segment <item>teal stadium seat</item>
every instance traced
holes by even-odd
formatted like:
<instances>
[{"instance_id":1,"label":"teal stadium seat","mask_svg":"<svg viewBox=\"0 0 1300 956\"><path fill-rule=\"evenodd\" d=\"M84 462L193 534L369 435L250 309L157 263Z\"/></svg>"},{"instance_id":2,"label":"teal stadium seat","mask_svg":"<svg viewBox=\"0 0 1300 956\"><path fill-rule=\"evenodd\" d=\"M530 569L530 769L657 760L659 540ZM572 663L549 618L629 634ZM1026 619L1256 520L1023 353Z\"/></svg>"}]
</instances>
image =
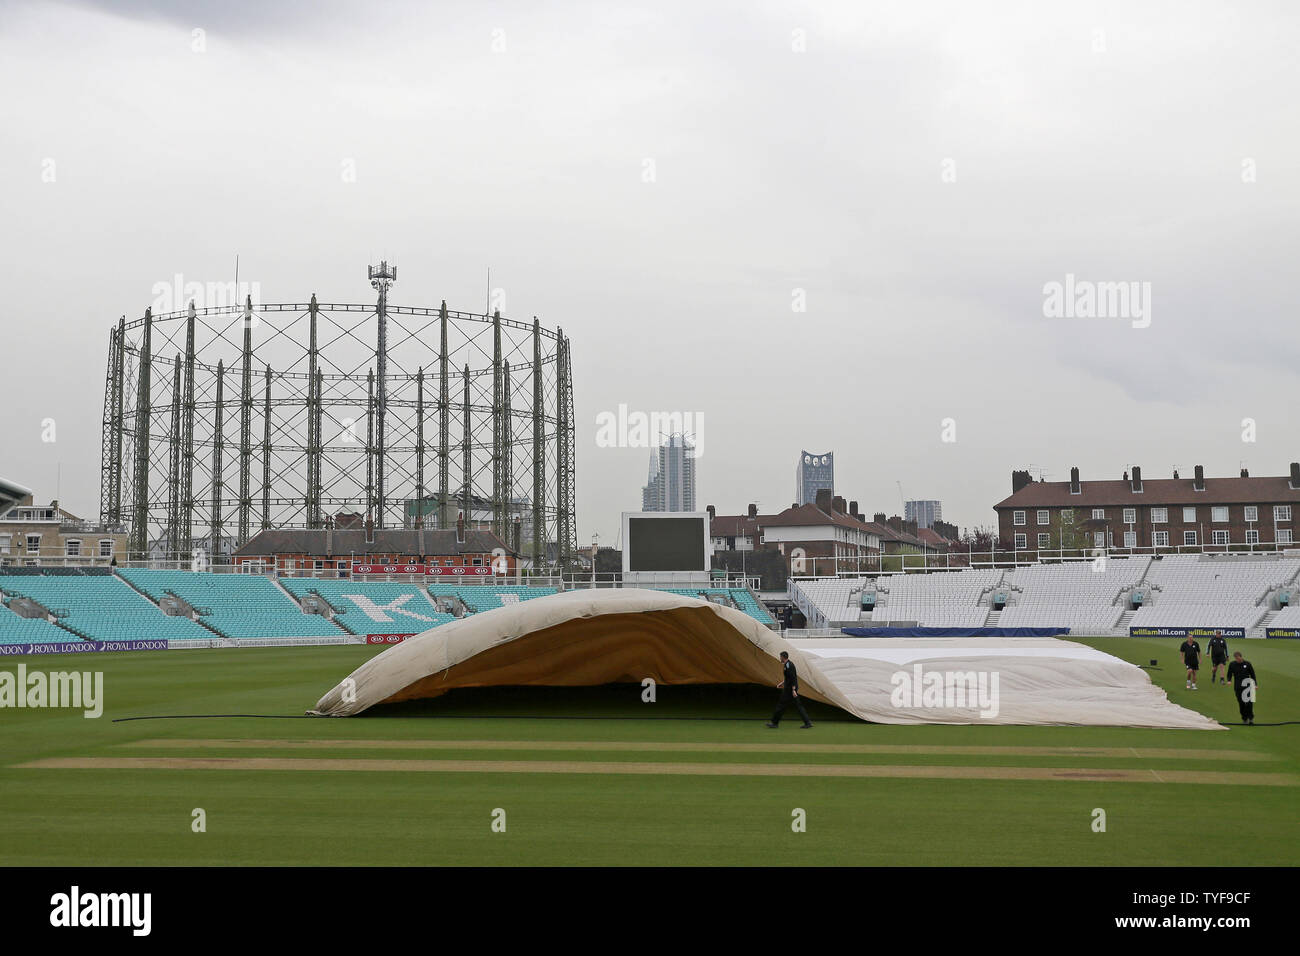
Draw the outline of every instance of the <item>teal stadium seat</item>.
<instances>
[{"instance_id":1,"label":"teal stadium seat","mask_svg":"<svg viewBox=\"0 0 1300 956\"><path fill-rule=\"evenodd\" d=\"M6 595L27 597L49 609L69 612L60 622L90 639L104 641L157 640L188 640L211 639L212 634L188 618L167 616L154 604L116 577L107 575L5 576L0 576L0 588Z\"/></svg>"},{"instance_id":2,"label":"teal stadium seat","mask_svg":"<svg viewBox=\"0 0 1300 956\"><path fill-rule=\"evenodd\" d=\"M429 585L429 591L436 597L458 597L471 613L477 613L510 604L556 594L556 588L547 587L474 585L462 586L439 585L435 583Z\"/></svg>"},{"instance_id":3,"label":"teal stadium seat","mask_svg":"<svg viewBox=\"0 0 1300 956\"><path fill-rule=\"evenodd\" d=\"M660 588L656 590L707 600L714 595L729 596L737 608L766 626L776 626L776 621L772 616L747 588L708 588L698 587L696 588Z\"/></svg>"},{"instance_id":4,"label":"teal stadium seat","mask_svg":"<svg viewBox=\"0 0 1300 956\"><path fill-rule=\"evenodd\" d=\"M23 618L5 606L0 609L0 645L41 644L71 642L81 640L77 636L45 620Z\"/></svg>"},{"instance_id":5,"label":"teal stadium seat","mask_svg":"<svg viewBox=\"0 0 1300 956\"><path fill-rule=\"evenodd\" d=\"M355 580L285 578L281 582L287 590L300 599L314 592L336 610L334 619L356 634L400 634L419 633L455 619L454 615L437 610L420 585L409 583L378 582L372 583Z\"/></svg>"},{"instance_id":6,"label":"teal stadium seat","mask_svg":"<svg viewBox=\"0 0 1300 956\"><path fill-rule=\"evenodd\" d=\"M289 638L342 637L347 633L323 616L306 613L268 577L260 575L142 569L123 569L119 574L155 601L170 592L203 612L202 621L223 635L234 640Z\"/></svg>"}]
</instances>

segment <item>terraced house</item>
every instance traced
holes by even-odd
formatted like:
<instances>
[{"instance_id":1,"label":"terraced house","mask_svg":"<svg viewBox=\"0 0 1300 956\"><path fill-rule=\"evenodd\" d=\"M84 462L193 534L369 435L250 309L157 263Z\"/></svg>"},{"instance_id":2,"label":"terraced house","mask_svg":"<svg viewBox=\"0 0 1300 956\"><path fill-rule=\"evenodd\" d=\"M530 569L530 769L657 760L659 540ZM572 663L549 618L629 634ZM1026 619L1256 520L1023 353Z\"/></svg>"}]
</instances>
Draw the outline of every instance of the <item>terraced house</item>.
<instances>
[{"instance_id":1,"label":"terraced house","mask_svg":"<svg viewBox=\"0 0 1300 956\"><path fill-rule=\"evenodd\" d=\"M1003 543L1018 550L1045 551L1105 548L1153 551L1278 551L1296 547L1296 521L1300 514L1300 463L1292 462L1288 475L1253 478L1244 468L1236 478L1206 478L1203 466L1196 465L1192 477L1145 479L1138 465L1117 480L1082 481L1078 468L1071 468L1071 480L1055 482L1033 481L1027 470L1012 473L1012 494L994 506Z\"/></svg>"},{"instance_id":2,"label":"terraced house","mask_svg":"<svg viewBox=\"0 0 1300 956\"><path fill-rule=\"evenodd\" d=\"M123 525L114 525L84 519L66 510L55 500L46 505L35 505L33 490L0 478L0 567L69 567L108 566L125 556L128 529Z\"/></svg>"}]
</instances>

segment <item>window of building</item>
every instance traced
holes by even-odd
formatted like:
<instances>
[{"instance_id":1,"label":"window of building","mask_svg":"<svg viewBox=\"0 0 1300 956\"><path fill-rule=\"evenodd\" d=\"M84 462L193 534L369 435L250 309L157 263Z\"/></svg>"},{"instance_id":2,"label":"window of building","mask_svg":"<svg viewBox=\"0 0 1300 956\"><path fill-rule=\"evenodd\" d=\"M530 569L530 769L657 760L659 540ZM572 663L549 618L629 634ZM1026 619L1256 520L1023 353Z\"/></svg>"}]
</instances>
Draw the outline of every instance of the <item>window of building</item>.
<instances>
[{"instance_id":1,"label":"window of building","mask_svg":"<svg viewBox=\"0 0 1300 956\"><path fill-rule=\"evenodd\" d=\"M1132 548L1136 547L1136 533L1132 531L1126 531L1124 534L1124 548Z\"/></svg>"},{"instance_id":2,"label":"window of building","mask_svg":"<svg viewBox=\"0 0 1300 956\"><path fill-rule=\"evenodd\" d=\"M1101 531L1096 531L1093 536L1094 544L1094 548L1105 548L1105 533Z\"/></svg>"},{"instance_id":3,"label":"window of building","mask_svg":"<svg viewBox=\"0 0 1300 956\"><path fill-rule=\"evenodd\" d=\"M114 543L112 539L100 539L98 543L98 553L100 557L112 557L114 549Z\"/></svg>"},{"instance_id":4,"label":"window of building","mask_svg":"<svg viewBox=\"0 0 1300 956\"><path fill-rule=\"evenodd\" d=\"M1017 549L1027 549L1027 535L1024 533L1018 533L1014 535L1014 547Z\"/></svg>"},{"instance_id":5,"label":"window of building","mask_svg":"<svg viewBox=\"0 0 1300 956\"><path fill-rule=\"evenodd\" d=\"M1163 507L1152 508L1151 513L1151 517L1152 523L1167 523L1168 519L1168 509Z\"/></svg>"},{"instance_id":6,"label":"window of building","mask_svg":"<svg viewBox=\"0 0 1300 956\"><path fill-rule=\"evenodd\" d=\"M1225 529L1212 530L1212 543L1215 545L1229 545L1229 532Z\"/></svg>"},{"instance_id":7,"label":"window of building","mask_svg":"<svg viewBox=\"0 0 1300 956\"><path fill-rule=\"evenodd\" d=\"M1279 544L1293 544L1292 529L1277 529L1276 536L1277 534L1276 541Z\"/></svg>"},{"instance_id":8,"label":"window of building","mask_svg":"<svg viewBox=\"0 0 1300 956\"><path fill-rule=\"evenodd\" d=\"M1073 524L1074 520L1074 509L1063 509L1061 513L1061 521L1065 524Z\"/></svg>"},{"instance_id":9,"label":"window of building","mask_svg":"<svg viewBox=\"0 0 1300 956\"><path fill-rule=\"evenodd\" d=\"M1026 511L1018 510L1013 512L1013 524L1017 526L1023 526L1026 522Z\"/></svg>"},{"instance_id":10,"label":"window of building","mask_svg":"<svg viewBox=\"0 0 1300 956\"><path fill-rule=\"evenodd\" d=\"M38 534L26 534L26 552L29 554L39 554L40 550L40 544L41 536Z\"/></svg>"},{"instance_id":11,"label":"window of building","mask_svg":"<svg viewBox=\"0 0 1300 956\"><path fill-rule=\"evenodd\" d=\"M1169 535L1168 531L1154 531L1152 537L1152 542L1154 547L1167 547L1169 543Z\"/></svg>"},{"instance_id":12,"label":"window of building","mask_svg":"<svg viewBox=\"0 0 1300 956\"><path fill-rule=\"evenodd\" d=\"M1259 543L1259 531L1255 529L1250 529L1245 532L1245 539L1247 544L1252 545Z\"/></svg>"},{"instance_id":13,"label":"window of building","mask_svg":"<svg viewBox=\"0 0 1300 956\"><path fill-rule=\"evenodd\" d=\"M1184 546L1197 546L1197 531L1184 531L1183 535L1184 539Z\"/></svg>"},{"instance_id":14,"label":"window of building","mask_svg":"<svg viewBox=\"0 0 1300 956\"><path fill-rule=\"evenodd\" d=\"M11 544L12 536L9 534L0 534L0 553L7 554L11 553Z\"/></svg>"},{"instance_id":15,"label":"window of building","mask_svg":"<svg viewBox=\"0 0 1300 956\"><path fill-rule=\"evenodd\" d=\"M1125 508L1123 511L1123 522L1129 524L1135 523L1136 519L1136 508Z\"/></svg>"},{"instance_id":16,"label":"window of building","mask_svg":"<svg viewBox=\"0 0 1300 956\"><path fill-rule=\"evenodd\" d=\"M1229 510L1227 506L1212 506L1212 522L1227 522L1229 519Z\"/></svg>"},{"instance_id":17,"label":"window of building","mask_svg":"<svg viewBox=\"0 0 1300 956\"><path fill-rule=\"evenodd\" d=\"M1195 507L1183 507L1183 519L1184 523L1195 523L1196 519L1196 511Z\"/></svg>"},{"instance_id":18,"label":"window of building","mask_svg":"<svg viewBox=\"0 0 1300 956\"><path fill-rule=\"evenodd\" d=\"M1037 510L1037 524L1041 526L1050 524L1050 512L1045 509Z\"/></svg>"},{"instance_id":19,"label":"window of building","mask_svg":"<svg viewBox=\"0 0 1300 956\"><path fill-rule=\"evenodd\" d=\"M1291 521L1291 505L1279 505L1274 507L1274 521L1287 522Z\"/></svg>"},{"instance_id":20,"label":"window of building","mask_svg":"<svg viewBox=\"0 0 1300 956\"><path fill-rule=\"evenodd\" d=\"M480 555L473 558L473 566L483 566L483 559Z\"/></svg>"},{"instance_id":21,"label":"window of building","mask_svg":"<svg viewBox=\"0 0 1300 956\"><path fill-rule=\"evenodd\" d=\"M65 543L65 554L70 557L79 557L81 554L81 539L67 539Z\"/></svg>"},{"instance_id":22,"label":"window of building","mask_svg":"<svg viewBox=\"0 0 1300 956\"><path fill-rule=\"evenodd\" d=\"M1096 520L1105 520L1105 508L1094 508L1092 511L1092 518Z\"/></svg>"},{"instance_id":23,"label":"window of building","mask_svg":"<svg viewBox=\"0 0 1300 956\"><path fill-rule=\"evenodd\" d=\"M1050 533L1039 533L1037 537L1038 544L1038 548L1045 549L1050 547Z\"/></svg>"},{"instance_id":24,"label":"window of building","mask_svg":"<svg viewBox=\"0 0 1300 956\"><path fill-rule=\"evenodd\" d=\"M1258 506L1245 506L1244 510L1245 514L1244 515L1245 521L1250 522L1258 521Z\"/></svg>"}]
</instances>

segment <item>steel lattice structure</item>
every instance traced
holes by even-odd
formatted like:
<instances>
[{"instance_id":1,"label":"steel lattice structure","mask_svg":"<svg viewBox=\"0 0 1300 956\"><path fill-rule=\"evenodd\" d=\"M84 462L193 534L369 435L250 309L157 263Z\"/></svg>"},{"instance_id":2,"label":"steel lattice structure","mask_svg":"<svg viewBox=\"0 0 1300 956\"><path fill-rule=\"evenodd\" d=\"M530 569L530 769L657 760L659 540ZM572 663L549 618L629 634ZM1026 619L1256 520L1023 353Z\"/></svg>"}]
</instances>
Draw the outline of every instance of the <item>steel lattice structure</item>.
<instances>
[{"instance_id":1,"label":"steel lattice structure","mask_svg":"<svg viewBox=\"0 0 1300 956\"><path fill-rule=\"evenodd\" d=\"M323 528L338 514L358 514L378 528L455 527L458 515L490 529L535 564L568 565L576 551L573 407L569 343L562 330L486 314L390 305L386 296L392 280L386 263L370 274L379 295L376 304L254 303L182 311L120 320L110 335L103 417L101 520L129 525L131 558L164 557L185 562L200 548L215 558L265 528Z\"/></svg>"}]
</instances>

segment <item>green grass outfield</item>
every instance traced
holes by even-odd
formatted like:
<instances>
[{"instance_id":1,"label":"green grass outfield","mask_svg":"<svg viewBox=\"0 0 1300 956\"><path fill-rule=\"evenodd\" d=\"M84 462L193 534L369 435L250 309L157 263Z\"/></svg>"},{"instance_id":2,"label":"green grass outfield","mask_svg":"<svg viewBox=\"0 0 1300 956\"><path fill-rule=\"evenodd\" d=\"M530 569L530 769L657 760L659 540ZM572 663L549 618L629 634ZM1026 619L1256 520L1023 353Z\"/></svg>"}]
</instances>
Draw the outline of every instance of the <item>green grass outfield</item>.
<instances>
[{"instance_id":1,"label":"green grass outfield","mask_svg":"<svg viewBox=\"0 0 1300 956\"><path fill-rule=\"evenodd\" d=\"M660 688L657 704L643 704L637 688L468 692L353 719L183 719L118 721L114 718L193 714L298 715L376 649L354 646L231 649L3 659L0 670L103 670L106 712L99 720L60 710L0 710L0 863L7 865L428 865L499 864L1190 865L1297 864L1300 851L1300 641L1231 641L1253 661L1261 680L1256 726L1217 732L1055 727L869 725L822 707L814 731L797 730L797 718L773 733L762 726L776 693L762 688ZM1239 720L1231 690L1204 682L1196 693L1184 689L1174 641L1119 638L1083 642L1136 663L1160 660L1151 677L1176 701L1231 725ZM242 769L217 762L194 769L159 768L148 763L215 759L292 761L272 766L319 767L322 760L347 769ZM1014 775L1037 767L1072 771L1058 779L988 779L964 774ZM16 765L88 759L127 766L77 768ZM1199 773L1226 773L1231 782L1183 782ZM1107 812L1106 833L1092 832L1093 808ZM793 809L806 811L806 833L791 832ZM206 833L191 830L193 809L206 811ZM505 833L491 830L495 808L506 813ZM1135 780L1103 779L1120 770ZM941 771L941 778L900 776Z\"/></svg>"}]
</instances>

